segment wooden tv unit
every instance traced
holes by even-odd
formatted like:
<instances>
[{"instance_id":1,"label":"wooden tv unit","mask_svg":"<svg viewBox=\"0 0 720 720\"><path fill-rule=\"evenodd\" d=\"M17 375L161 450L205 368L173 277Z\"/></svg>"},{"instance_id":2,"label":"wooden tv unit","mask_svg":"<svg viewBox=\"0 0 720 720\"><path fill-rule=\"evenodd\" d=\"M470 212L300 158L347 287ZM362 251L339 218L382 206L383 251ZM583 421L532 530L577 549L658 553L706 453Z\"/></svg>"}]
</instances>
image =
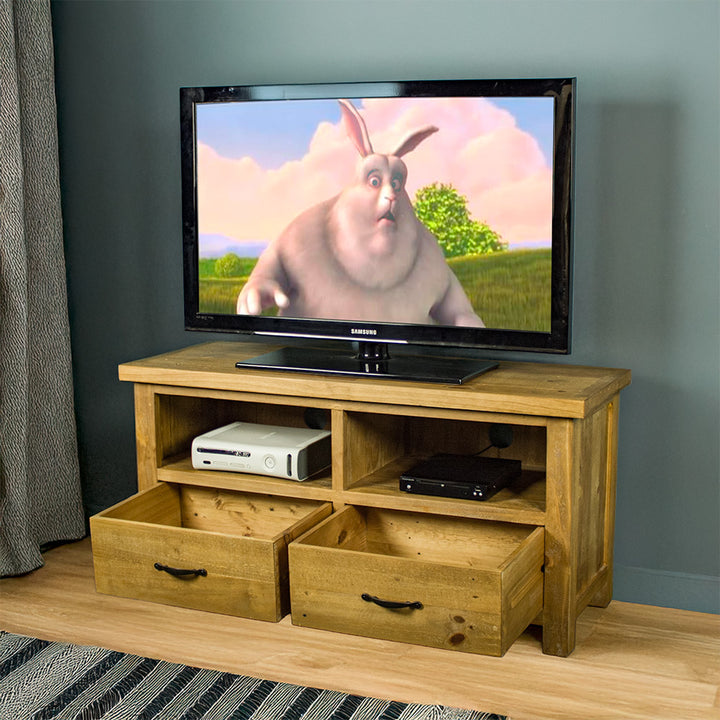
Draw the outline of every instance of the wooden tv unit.
<instances>
[{"instance_id":1,"label":"wooden tv unit","mask_svg":"<svg viewBox=\"0 0 720 720\"><path fill-rule=\"evenodd\" d=\"M235 368L235 361L275 349L255 343L212 342L120 365L119 379L134 383L139 493L90 519L98 591L273 621L291 611L293 624L500 656L530 623L542 624L543 652L565 657L574 650L576 618L587 605L606 606L612 598L613 543L619 391L630 383L630 371L545 363L501 362L499 367L460 386ZM332 466L306 482L234 472L195 470L189 451L194 436L236 420L300 427L323 421L332 432ZM399 490L399 475L420 459L439 452L473 454L487 447L490 427L499 424L512 427L512 445L485 454L522 460L521 480L484 502L404 493Z\"/></svg>"}]
</instances>

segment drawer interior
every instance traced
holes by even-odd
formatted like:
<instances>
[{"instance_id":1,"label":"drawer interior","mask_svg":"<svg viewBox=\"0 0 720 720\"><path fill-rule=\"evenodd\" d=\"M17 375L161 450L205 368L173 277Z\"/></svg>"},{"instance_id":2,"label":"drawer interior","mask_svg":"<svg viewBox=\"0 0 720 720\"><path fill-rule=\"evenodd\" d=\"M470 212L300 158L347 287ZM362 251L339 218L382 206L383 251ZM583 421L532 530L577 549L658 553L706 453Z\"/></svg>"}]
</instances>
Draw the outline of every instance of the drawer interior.
<instances>
[{"instance_id":1,"label":"drawer interior","mask_svg":"<svg viewBox=\"0 0 720 720\"><path fill-rule=\"evenodd\" d=\"M424 513L408 512L379 508L345 507L302 538L303 544L409 559L415 559L452 566L499 570L537 528L533 526L483 521L460 517L430 516Z\"/></svg>"},{"instance_id":2,"label":"drawer interior","mask_svg":"<svg viewBox=\"0 0 720 720\"><path fill-rule=\"evenodd\" d=\"M281 497L196 486L177 485L162 483L147 492L139 494L102 513L103 517L220 533L226 535L271 540L283 535L323 504L317 501Z\"/></svg>"}]
</instances>

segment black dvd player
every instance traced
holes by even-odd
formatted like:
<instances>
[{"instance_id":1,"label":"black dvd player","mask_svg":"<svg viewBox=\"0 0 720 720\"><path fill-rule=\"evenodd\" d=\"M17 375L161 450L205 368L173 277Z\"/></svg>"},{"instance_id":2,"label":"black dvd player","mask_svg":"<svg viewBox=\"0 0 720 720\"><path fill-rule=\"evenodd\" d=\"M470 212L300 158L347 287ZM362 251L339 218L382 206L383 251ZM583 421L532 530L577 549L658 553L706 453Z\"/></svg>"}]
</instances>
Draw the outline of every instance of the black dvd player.
<instances>
[{"instance_id":1,"label":"black dvd player","mask_svg":"<svg viewBox=\"0 0 720 720\"><path fill-rule=\"evenodd\" d=\"M437 454L415 465L400 476L399 490L410 493L473 500L486 500L518 478L521 472L521 461L517 460L453 454Z\"/></svg>"}]
</instances>

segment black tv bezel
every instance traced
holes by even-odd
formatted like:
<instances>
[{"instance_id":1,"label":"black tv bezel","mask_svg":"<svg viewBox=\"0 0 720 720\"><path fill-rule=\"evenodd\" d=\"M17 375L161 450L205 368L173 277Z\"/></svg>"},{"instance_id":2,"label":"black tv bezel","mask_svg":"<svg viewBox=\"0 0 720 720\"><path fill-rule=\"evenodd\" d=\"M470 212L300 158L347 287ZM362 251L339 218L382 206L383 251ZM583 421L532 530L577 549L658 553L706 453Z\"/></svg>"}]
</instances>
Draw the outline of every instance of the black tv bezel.
<instances>
[{"instance_id":1,"label":"black tv bezel","mask_svg":"<svg viewBox=\"0 0 720 720\"><path fill-rule=\"evenodd\" d=\"M287 338L308 338L383 343L565 354L570 352L571 328L573 214L576 78L484 79L349 83L323 83L194 87L180 87L181 163L185 329L191 331L224 332ZM196 167L196 105L201 103L293 99L353 97L406 97L454 96L513 97L549 96L554 98L554 122L551 302L551 330L547 332L393 323L199 313L199 253Z\"/></svg>"}]
</instances>

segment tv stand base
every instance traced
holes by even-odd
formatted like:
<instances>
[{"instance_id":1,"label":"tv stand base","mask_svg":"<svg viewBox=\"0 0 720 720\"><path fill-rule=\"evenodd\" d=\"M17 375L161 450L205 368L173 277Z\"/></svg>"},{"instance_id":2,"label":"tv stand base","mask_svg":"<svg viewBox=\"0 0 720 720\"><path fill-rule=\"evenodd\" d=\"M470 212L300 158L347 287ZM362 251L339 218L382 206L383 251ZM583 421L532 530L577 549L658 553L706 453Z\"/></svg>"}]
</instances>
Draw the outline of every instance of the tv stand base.
<instances>
[{"instance_id":1,"label":"tv stand base","mask_svg":"<svg viewBox=\"0 0 720 720\"><path fill-rule=\"evenodd\" d=\"M606 606L612 596L613 548L619 393L631 381L629 370L503 361L495 371L460 386L384 381L373 378L237 370L236 361L277 348L218 341L120 365L119 379L134 383L139 493L91 519L98 588L103 592L252 617L274 618L290 609L294 623L348 631L347 617L360 619L359 634L463 651L501 654L530 623L541 623L543 652L564 657L574 650L577 618L587 605ZM251 473L196 470L191 463L191 445L195 436L235 420L291 427L318 427L323 418L332 434L332 467L301 483ZM521 478L484 502L406 493L399 490L399 477L419 461L438 453L476 454L491 444L498 424L512 426L511 442L495 446L493 456L521 461ZM392 602L420 601L424 609L386 609L361 599L364 593ZM175 568L207 571L207 575L182 579L154 569L155 562ZM354 583L359 584L349 606L341 595ZM328 558L334 558L334 574L326 571ZM252 606L238 607L240 596Z\"/></svg>"},{"instance_id":2,"label":"tv stand base","mask_svg":"<svg viewBox=\"0 0 720 720\"><path fill-rule=\"evenodd\" d=\"M368 343L374 350L370 352L354 352L351 347L345 350L305 347L286 347L262 355L237 362L236 367L245 369L252 368L266 370L277 370L403 380L449 384L461 384L498 366L497 362L471 358L427 355L398 354L391 357L389 352L377 352L378 343Z\"/></svg>"}]
</instances>

